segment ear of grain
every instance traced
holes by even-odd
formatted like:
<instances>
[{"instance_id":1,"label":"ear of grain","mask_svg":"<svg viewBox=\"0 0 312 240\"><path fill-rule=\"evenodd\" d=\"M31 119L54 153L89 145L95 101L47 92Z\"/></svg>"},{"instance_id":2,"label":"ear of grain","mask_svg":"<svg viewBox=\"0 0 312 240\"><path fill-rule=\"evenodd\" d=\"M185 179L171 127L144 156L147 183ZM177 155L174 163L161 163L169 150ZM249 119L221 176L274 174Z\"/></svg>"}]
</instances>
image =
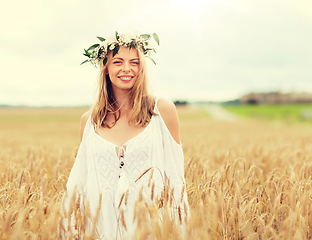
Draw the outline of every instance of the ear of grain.
<instances>
[{"instance_id":1,"label":"ear of grain","mask_svg":"<svg viewBox=\"0 0 312 240\"><path fill-rule=\"evenodd\" d=\"M312 213L311 190L312 161L311 157L312 141L312 129L310 125L282 124L274 124L259 122L219 122L204 117L196 110L179 108L181 135L185 159L185 184L178 199L173 198L173 186L168 182L164 182L163 190L156 187L153 178L158 173L165 179L165 173L156 168L146 169L136 180L136 184L145 181L151 192L151 197L145 200L141 189L135 207L131 201L132 193L126 192L120 202L121 217L120 224L122 231L130 229L126 208L133 206L134 210L134 221L138 226L135 235L136 239L312 239ZM80 116L86 110L76 109L50 110L39 109L7 110L0 108L0 230L0 239L62 239L96 239L98 235L96 223L101 207L100 200L96 216L91 215L89 202L78 195L73 195L69 214L60 211L60 205L66 190L66 183L75 159L75 148L79 144L78 133ZM28 112L32 116L45 114L51 119L71 118L72 114L77 114L77 121L24 121ZM13 116L21 122L3 122L3 116ZM189 207L185 202L188 198Z\"/></svg>"}]
</instances>

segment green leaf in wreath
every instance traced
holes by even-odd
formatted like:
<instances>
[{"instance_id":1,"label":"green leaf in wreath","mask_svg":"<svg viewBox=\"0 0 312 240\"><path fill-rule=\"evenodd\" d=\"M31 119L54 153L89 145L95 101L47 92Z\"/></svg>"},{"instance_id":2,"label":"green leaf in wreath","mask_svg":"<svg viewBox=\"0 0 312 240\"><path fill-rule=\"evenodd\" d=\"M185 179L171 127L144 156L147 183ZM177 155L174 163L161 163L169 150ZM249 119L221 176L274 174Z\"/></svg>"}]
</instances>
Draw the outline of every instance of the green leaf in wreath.
<instances>
[{"instance_id":1,"label":"green leaf in wreath","mask_svg":"<svg viewBox=\"0 0 312 240\"><path fill-rule=\"evenodd\" d=\"M99 44L95 44L91 46L86 50L89 51L95 49L97 47L101 45Z\"/></svg>"},{"instance_id":2,"label":"green leaf in wreath","mask_svg":"<svg viewBox=\"0 0 312 240\"><path fill-rule=\"evenodd\" d=\"M106 41L105 40L105 38L101 37L96 37L102 42Z\"/></svg>"},{"instance_id":3,"label":"green leaf in wreath","mask_svg":"<svg viewBox=\"0 0 312 240\"><path fill-rule=\"evenodd\" d=\"M80 65L84 65L82 64L89 62L89 60L87 60L83 61Z\"/></svg>"},{"instance_id":4,"label":"green leaf in wreath","mask_svg":"<svg viewBox=\"0 0 312 240\"><path fill-rule=\"evenodd\" d=\"M119 40L119 38L117 30L115 33L116 39L118 42Z\"/></svg>"},{"instance_id":5,"label":"green leaf in wreath","mask_svg":"<svg viewBox=\"0 0 312 240\"><path fill-rule=\"evenodd\" d=\"M150 35L148 34L144 34L140 35L140 36L146 39L150 38Z\"/></svg>"},{"instance_id":6,"label":"green leaf in wreath","mask_svg":"<svg viewBox=\"0 0 312 240\"><path fill-rule=\"evenodd\" d=\"M147 56L145 57L149 59L156 65L156 63L151 57Z\"/></svg>"},{"instance_id":7,"label":"green leaf in wreath","mask_svg":"<svg viewBox=\"0 0 312 240\"><path fill-rule=\"evenodd\" d=\"M110 48L112 44L111 44L107 46L107 52L110 52Z\"/></svg>"},{"instance_id":8,"label":"green leaf in wreath","mask_svg":"<svg viewBox=\"0 0 312 240\"><path fill-rule=\"evenodd\" d=\"M82 55L89 57L91 57L91 55L85 48L84 50L84 54Z\"/></svg>"},{"instance_id":9,"label":"green leaf in wreath","mask_svg":"<svg viewBox=\"0 0 312 240\"><path fill-rule=\"evenodd\" d=\"M148 48L145 48L144 46L141 47L142 49L145 56L148 52Z\"/></svg>"},{"instance_id":10,"label":"green leaf in wreath","mask_svg":"<svg viewBox=\"0 0 312 240\"><path fill-rule=\"evenodd\" d=\"M154 34L152 35L154 39L157 43L159 46L159 38L157 34L156 33L152 33Z\"/></svg>"},{"instance_id":11,"label":"green leaf in wreath","mask_svg":"<svg viewBox=\"0 0 312 240\"><path fill-rule=\"evenodd\" d=\"M100 48L98 52L97 58L98 57L99 58L102 54L104 52L102 48Z\"/></svg>"},{"instance_id":12,"label":"green leaf in wreath","mask_svg":"<svg viewBox=\"0 0 312 240\"><path fill-rule=\"evenodd\" d=\"M118 45L116 45L113 51L113 57L117 54L120 48L120 46Z\"/></svg>"},{"instance_id":13,"label":"green leaf in wreath","mask_svg":"<svg viewBox=\"0 0 312 240\"><path fill-rule=\"evenodd\" d=\"M103 65L105 66L107 62L108 58L107 60L107 57L103 59Z\"/></svg>"}]
</instances>

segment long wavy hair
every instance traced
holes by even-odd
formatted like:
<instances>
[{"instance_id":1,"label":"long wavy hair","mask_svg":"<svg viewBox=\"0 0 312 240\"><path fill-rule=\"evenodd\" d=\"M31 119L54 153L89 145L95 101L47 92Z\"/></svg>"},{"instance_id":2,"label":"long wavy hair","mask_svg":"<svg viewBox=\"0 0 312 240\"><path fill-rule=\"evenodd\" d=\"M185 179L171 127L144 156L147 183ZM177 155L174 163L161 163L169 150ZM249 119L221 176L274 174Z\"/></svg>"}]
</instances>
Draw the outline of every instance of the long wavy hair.
<instances>
[{"instance_id":1,"label":"long wavy hair","mask_svg":"<svg viewBox=\"0 0 312 240\"><path fill-rule=\"evenodd\" d=\"M139 73L137 74L137 78L134 84L129 93L132 108L130 112L129 119L129 124L137 126L146 126L150 122L152 115L156 115L153 110L155 105L153 97L148 93L148 82L146 70L146 64L144 55L141 49L138 47L139 65ZM100 63L100 67L98 79L98 96L95 103L92 108L92 119L94 123L96 128L105 127L110 128L114 126L120 117L120 110L121 106L118 106L112 88L112 84L108 74L106 74L107 64L104 66L101 60ZM114 115L114 121L111 125L107 121L107 117L110 112Z\"/></svg>"}]
</instances>

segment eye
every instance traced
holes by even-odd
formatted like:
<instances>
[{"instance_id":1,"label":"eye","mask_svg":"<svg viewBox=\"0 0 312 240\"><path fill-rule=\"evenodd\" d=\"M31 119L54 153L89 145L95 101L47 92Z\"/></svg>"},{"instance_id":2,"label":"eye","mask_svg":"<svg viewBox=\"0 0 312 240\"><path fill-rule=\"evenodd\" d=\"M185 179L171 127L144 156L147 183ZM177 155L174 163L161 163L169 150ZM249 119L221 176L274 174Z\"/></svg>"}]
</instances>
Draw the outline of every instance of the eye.
<instances>
[{"instance_id":1,"label":"eye","mask_svg":"<svg viewBox=\"0 0 312 240\"><path fill-rule=\"evenodd\" d=\"M139 61L134 61L130 63L133 65L139 65Z\"/></svg>"},{"instance_id":2,"label":"eye","mask_svg":"<svg viewBox=\"0 0 312 240\"><path fill-rule=\"evenodd\" d=\"M121 61L113 61L113 64L117 64L118 65L122 63Z\"/></svg>"}]
</instances>

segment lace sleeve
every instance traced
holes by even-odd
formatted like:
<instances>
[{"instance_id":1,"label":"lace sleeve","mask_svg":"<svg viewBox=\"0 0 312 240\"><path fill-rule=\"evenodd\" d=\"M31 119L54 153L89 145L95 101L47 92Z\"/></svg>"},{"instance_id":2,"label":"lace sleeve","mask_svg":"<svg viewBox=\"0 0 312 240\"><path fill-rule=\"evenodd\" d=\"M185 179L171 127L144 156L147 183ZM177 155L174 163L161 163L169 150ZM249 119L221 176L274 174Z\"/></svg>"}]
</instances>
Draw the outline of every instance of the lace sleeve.
<instances>
[{"instance_id":1,"label":"lace sleeve","mask_svg":"<svg viewBox=\"0 0 312 240\"><path fill-rule=\"evenodd\" d=\"M188 203L186 191L186 187L184 173L184 156L182 146L183 145L179 144L174 140L160 114L159 113L160 118L160 123L162 135L163 150L164 158L164 170L165 180L170 179L170 188L174 190L174 200L177 207L180 206L181 209L188 211ZM184 209L186 205L187 209Z\"/></svg>"},{"instance_id":2,"label":"lace sleeve","mask_svg":"<svg viewBox=\"0 0 312 240\"><path fill-rule=\"evenodd\" d=\"M61 213L62 215L59 227L58 228L58 235L64 238L71 232L75 232L76 231L74 227L75 223L75 215L74 213L78 203L79 207L83 207L83 203L84 199L83 197L86 189L86 185L88 173L87 161L86 152L86 140L87 139L83 138L81 143L73 166L70 173L67 183L66 188L67 188L62 200L61 209ZM72 229L69 231L70 227Z\"/></svg>"}]
</instances>

